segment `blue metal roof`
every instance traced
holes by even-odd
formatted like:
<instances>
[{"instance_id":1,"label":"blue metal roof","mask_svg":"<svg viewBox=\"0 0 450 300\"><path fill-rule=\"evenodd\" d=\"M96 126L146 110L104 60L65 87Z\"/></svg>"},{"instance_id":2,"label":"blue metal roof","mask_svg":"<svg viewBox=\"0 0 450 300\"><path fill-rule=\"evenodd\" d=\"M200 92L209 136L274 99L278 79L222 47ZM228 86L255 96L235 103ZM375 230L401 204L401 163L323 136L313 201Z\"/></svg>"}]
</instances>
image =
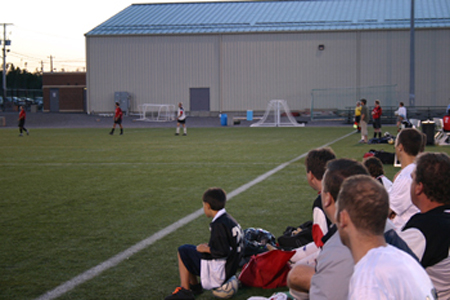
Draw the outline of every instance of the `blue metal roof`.
<instances>
[{"instance_id":1,"label":"blue metal roof","mask_svg":"<svg viewBox=\"0 0 450 300\"><path fill-rule=\"evenodd\" d=\"M134 4L126 8L86 34L86 36L109 35L150 35L219 33L287 32L292 31L366 30L383 29L407 29L410 25L410 10L411 0L331 0L305 1L299 1L211 2L148 4ZM450 28L450 0L415 0L415 28Z\"/></svg>"}]
</instances>

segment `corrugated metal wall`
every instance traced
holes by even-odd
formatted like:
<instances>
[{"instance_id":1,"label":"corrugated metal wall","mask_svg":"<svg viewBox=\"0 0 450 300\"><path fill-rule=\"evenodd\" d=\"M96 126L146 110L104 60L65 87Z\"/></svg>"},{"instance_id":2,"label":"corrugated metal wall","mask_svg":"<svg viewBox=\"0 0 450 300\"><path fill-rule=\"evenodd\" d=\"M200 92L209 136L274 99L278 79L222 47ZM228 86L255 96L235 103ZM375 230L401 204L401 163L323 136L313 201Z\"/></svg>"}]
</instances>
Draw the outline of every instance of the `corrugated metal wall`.
<instances>
[{"instance_id":1,"label":"corrugated metal wall","mask_svg":"<svg viewBox=\"0 0 450 300\"><path fill-rule=\"evenodd\" d=\"M356 82L355 62L355 34L343 33L287 33L280 34L232 35L224 37L224 78L223 93L225 101L225 110L264 110L268 102L273 99L283 99L287 101L290 108L295 110L310 108L311 90L315 88L326 88L346 86L354 86ZM324 51L317 50L319 45L325 45Z\"/></svg>"},{"instance_id":2,"label":"corrugated metal wall","mask_svg":"<svg viewBox=\"0 0 450 300\"><path fill-rule=\"evenodd\" d=\"M181 100L189 111L189 88L210 87L211 112L227 111L264 110L271 99L286 99L292 110L303 110L311 107L311 89L316 89L397 84L398 101L408 103L409 85L409 31L362 31L249 34L172 36L87 37L89 112L113 111L114 91L129 91L133 98L131 110L137 111L137 105L143 103L175 104ZM416 30L416 105L447 105L449 101L450 87L450 30ZM318 45L324 45L324 51L318 51Z\"/></svg>"},{"instance_id":3,"label":"corrugated metal wall","mask_svg":"<svg viewBox=\"0 0 450 300\"><path fill-rule=\"evenodd\" d=\"M137 111L139 104L147 103L164 104L176 104L180 102L189 103L189 87L210 87L211 98L218 99L218 76L219 72L217 42L218 36L162 36L144 37L140 36L87 38L87 52L89 112L103 112L112 111L114 107L114 91L121 91L129 92L132 98L131 105L131 111ZM217 105L210 107L217 111Z\"/></svg>"}]
</instances>

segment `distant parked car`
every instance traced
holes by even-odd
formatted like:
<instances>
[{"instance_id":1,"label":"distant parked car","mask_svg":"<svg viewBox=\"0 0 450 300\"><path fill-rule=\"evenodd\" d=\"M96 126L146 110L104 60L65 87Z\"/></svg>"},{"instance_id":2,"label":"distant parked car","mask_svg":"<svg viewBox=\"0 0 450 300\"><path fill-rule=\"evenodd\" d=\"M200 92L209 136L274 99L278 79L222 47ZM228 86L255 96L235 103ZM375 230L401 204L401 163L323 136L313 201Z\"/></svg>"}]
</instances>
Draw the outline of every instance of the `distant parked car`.
<instances>
[{"instance_id":1,"label":"distant parked car","mask_svg":"<svg viewBox=\"0 0 450 300\"><path fill-rule=\"evenodd\" d=\"M7 98L9 102L13 102L14 105L19 105L20 98L19 98L15 96L11 97L7 97Z\"/></svg>"},{"instance_id":2,"label":"distant parked car","mask_svg":"<svg viewBox=\"0 0 450 300\"><path fill-rule=\"evenodd\" d=\"M28 107L32 105L33 103L34 105L34 100L30 98L22 97L21 99L20 97L17 103L17 105L21 106L25 106Z\"/></svg>"},{"instance_id":3,"label":"distant parked car","mask_svg":"<svg viewBox=\"0 0 450 300\"><path fill-rule=\"evenodd\" d=\"M38 110L42 110L43 108L43 97L35 97L35 101L34 99L36 105L37 105Z\"/></svg>"}]
</instances>

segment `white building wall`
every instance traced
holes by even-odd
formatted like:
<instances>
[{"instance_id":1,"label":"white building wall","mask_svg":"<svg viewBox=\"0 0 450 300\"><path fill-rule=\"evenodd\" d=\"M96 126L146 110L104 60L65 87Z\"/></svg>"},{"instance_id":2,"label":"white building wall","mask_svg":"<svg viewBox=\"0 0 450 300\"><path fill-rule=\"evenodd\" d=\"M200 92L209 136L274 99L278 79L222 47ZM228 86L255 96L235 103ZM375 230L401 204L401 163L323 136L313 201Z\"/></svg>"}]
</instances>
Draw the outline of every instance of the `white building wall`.
<instances>
[{"instance_id":1,"label":"white building wall","mask_svg":"<svg viewBox=\"0 0 450 300\"><path fill-rule=\"evenodd\" d=\"M397 101L403 101L407 106L409 102L410 68L410 31L373 31L361 32L361 72L360 86L377 85L386 85L397 84ZM415 84L416 106L446 106L450 96L450 50L450 30L415 30Z\"/></svg>"},{"instance_id":2,"label":"white building wall","mask_svg":"<svg viewBox=\"0 0 450 300\"><path fill-rule=\"evenodd\" d=\"M223 38L224 57L223 94L225 101L225 110L264 110L271 99L283 99L287 101L291 109L296 110L310 108L311 96L311 90L317 88L327 88L347 86L354 86L356 82L355 55L355 34L343 33L276 33L272 34L238 35L230 35ZM318 51L318 46L322 44L326 47L323 51Z\"/></svg>"},{"instance_id":3,"label":"white building wall","mask_svg":"<svg viewBox=\"0 0 450 300\"><path fill-rule=\"evenodd\" d=\"M397 99L408 104L409 86L409 31L385 31L359 31L249 34L169 36L87 37L88 91L88 108L90 112L113 111L114 91L129 91L132 96L132 111L137 111L137 105L144 103L175 104L180 101L185 103L185 107L189 111L189 88L210 88L210 108L212 112L228 111L265 110L268 101L275 99L286 99L292 110L303 110L311 107L311 90L316 89L387 85L397 84ZM416 30L416 105L448 105L450 95L450 30ZM318 51L318 45L324 45L324 51ZM375 99L368 99L370 104Z\"/></svg>"},{"instance_id":4,"label":"white building wall","mask_svg":"<svg viewBox=\"0 0 450 300\"><path fill-rule=\"evenodd\" d=\"M119 91L129 92L132 98L131 103L131 111L138 111L138 105L143 103L170 104L185 103L186 109L189 110L189 88L202 87L210 87L211 98L217 103L218 95L218 36L151 36L91 37L87 37L88 97L88 112L104 112L114 110L114 92ZM217 105L210 108L217 109Z\"/></svg>"}]
</instances>

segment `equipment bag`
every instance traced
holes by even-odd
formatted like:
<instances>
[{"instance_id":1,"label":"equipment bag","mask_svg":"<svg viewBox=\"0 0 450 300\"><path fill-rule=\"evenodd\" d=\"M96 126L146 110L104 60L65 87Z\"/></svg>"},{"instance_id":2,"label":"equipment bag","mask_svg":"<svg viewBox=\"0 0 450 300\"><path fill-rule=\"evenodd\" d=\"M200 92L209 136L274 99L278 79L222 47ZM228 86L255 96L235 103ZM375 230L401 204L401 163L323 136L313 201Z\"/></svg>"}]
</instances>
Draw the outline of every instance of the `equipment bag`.
<instances>
[{"instance_id":1,"label":"equipment bag","mask_svg":"<svg viewBox=\"0 0 450 300\"><path fill-rule=\"evenodd\" d=\"M266 289L271 289L279 287L284 287L287 285L286 281L288 273L290 269L289 260L295 253L295 251L289 251L275 250L252 256L249 262L244 267L238 278L245 286L258 287Z\"/></svg>"}]
</instances>

